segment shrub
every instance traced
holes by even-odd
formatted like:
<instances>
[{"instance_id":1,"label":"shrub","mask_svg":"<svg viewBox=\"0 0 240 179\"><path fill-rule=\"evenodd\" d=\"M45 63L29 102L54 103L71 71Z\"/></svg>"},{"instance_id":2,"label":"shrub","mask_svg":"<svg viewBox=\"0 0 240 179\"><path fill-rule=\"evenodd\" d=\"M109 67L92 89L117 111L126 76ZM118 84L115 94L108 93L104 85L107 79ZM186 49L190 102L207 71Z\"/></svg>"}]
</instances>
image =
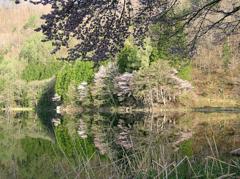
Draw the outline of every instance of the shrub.
<instances>
[{"instance_id":1,"label":"shrub","mask_svg":"<svg viewBox=\"0 0 240 179\"><path fill-rule=\"evenodd\" d=\"M172 84L169 84L169 75L171 72L171 68L167 61L163 60L159 60L159 61L153 63L147 68L139 70L134 76L131 86L133 93L134 98L141 103L149 104L149 101L154 100L152 99L157 100L160 93L159 94L155 93L162 85L166 91L164 98L168 95L173 94L174 92L174 88L172 88ZM163 99L163 95L162 98L160 99Z\"/></svg>"},{"instance_id":2,"label":"shrub","mask_svg":"<svg viewBox=\"0 0 240 179\"><path fill-rule=\"evenodd\" d=\"M50 54L51 45L48 43L42 43L41 40L41 36L38 34L29 38L24 44L22 48L20 53L19 58L26 61L27 65L22 74L21 78L27 81L40 80L41 80L49 78L56 74L59 69L61 68L62 64L61 62L57 61L55 56L51 55Z\"/></svg>"},{"instance_id":3,"label":"shrub","mask_svg":"<svg viewBox=\"0 0 240 179\"><path fill-rule=\"evenodd\" d=\"M93 77L93 63L91 62L86 62L78 60L79 61L76 61L73 67L73 79L76 84L78 84L82 82L83 81L85 81L90 82Z\"/></svg>"},{"instance_id":4,"label":"shrub","mask_svg":"<svg viewBox=\"0 0 240 179\"><path fill-rule=\"evenodd\" d=\"M152 47L151 42L149 38L146 38L144 42L143 47L140 48L134 45L131 39L128 39L125 44L125 46L122 50L118 55L117 58L117 62L120 74L121 73L128 72L130 73L141 68L145 68L149 66L150 62L150 56L152 52L153 48Z\"/></svg>"},{"instance_id":5,"label":"shrub","mask_svg":"<svg viewBox=\"0 0 240 179\"><path fill-rule=\"evenodd\" d=\"M181 79L182 77L182 79L191 81L192 79L192 74L191 76L192 70L192 65L191 64L187 64L187 65L182 66L179 71L179 74L178 74Z\"/></svg>"},{"instance_id":6,"label":"shrub","mask_svg":"<svg viewBox=\"0 0 240 179\"><path fill-rule=\"evenodd\" d=\"M128 45L126 45L118 55L118 62L117 62L119 69L120 73L128 72L132 73L131 72L135 70L139 70L141 66L141 61L138 56L138 51L137 47L132 46Z\"/></svg>"},{"instance_id":7,"label":"shrub","mask_svg":"<svg viewBox=\"0 0 240 179\"><path fill-rule=\"evenodd\" d=\"M50 78L50 77L54 76L61 67L62 65L62 63L57 61L48 61L50 62L43 64L45 63L39 62L32 62L27 65L22 74L22 79L26 80L27 81L41 80Z\"/></svg>"},{"instance_id":8,"label":"shrub","mask_svg":"<svg viewBox=\"0 0 240 179\"><path fill-rule=\"evenodd\" d=\"M49 60L54 58L54 56L50 56L50 49L52 49L52 47L50 43L42 43L41 40L42 39L41 35L37 34L31 37L24 43L19 55L19 58L22 59L26 60L28 63L35 62L44 62L49 61Z\"/></svg>"},{"instance_id":9,"label":"shrub","mask_svg":"<svg viewBox=\"0 0 240 179\"><path fill-rule=\"evenodd\" d=\"M177 23L174 27L170 25L166 24L162 23L164 24L156 24L151 26L150 30L150 34L154 48L153 52L151 55L151 61L154 61L160 59L164 59L172 61L181 60L182 58L187 56L186 41L186 36L185 34L181 28L181 24Z\"/></svg>"},{"instance_id":10,"label":"shrub","mask_svg":"<svg viewBox=\"0 0 240 179\"><path fill-rule=\"evenodd\" d=\"M56 79L55 89L56 93L58 93L60 95L65 97L67 91L71 81L72 70L70 66L71 65L65 65L63 69L57 74Z\"/></svg>"},{"instance_id":11,"label":"shrub","mask_svg":"<svg viewBox=\"0 0 240 179\"><path fill-rule=\"evenodd\" d=\"M85 81L90 82L92 79L94 74L93 63L94 62L86 61L82 61L78 60L71 64L65 64L64 68L57 74L56 81L55 90L57 93L65 98L67 97L67 95L68 89L71 83L77 85L82 82Z\"/></svg>"}]
</instances>

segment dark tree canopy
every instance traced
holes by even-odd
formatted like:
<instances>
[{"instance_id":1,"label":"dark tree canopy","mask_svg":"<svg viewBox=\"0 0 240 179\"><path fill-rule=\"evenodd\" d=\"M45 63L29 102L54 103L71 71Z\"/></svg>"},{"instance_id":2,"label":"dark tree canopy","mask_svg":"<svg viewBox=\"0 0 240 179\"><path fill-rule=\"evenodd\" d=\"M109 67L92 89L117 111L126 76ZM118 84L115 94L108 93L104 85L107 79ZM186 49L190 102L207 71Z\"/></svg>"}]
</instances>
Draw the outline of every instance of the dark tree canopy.
<instances>
[{"instance_id":1,"label":"dark tree canopy","mask_svg":"<svg viewBox=\"0 0 240 179\"><path fill-rule=\"evenodd\" d=\"M136 43L141 44L144 36L148 30L149 25L163 21L167 21L173 25L178 21L182 21L183 28L193 27L191 32L192 36L191 43L195 43L197 39L205 34L210 30L217 28L227 35L239 32L240 16L240 2L237 0L228 0L228 8L222 5L226 0L199 0L192 2L192 6L180 14L174 13L174 10L180 0L35 0L37 1L29 0L35 4L51 5L52 11L48 14L41 16L46 21L38 30L42 31L47 40L52 40L55 47L53 53L64 47L68 47L68 60L74 60L80 57L86 59L90 59L96 61L102 60L115 55L123 46L126 39L132 34ZM167 18L167 14L171 11L175 15ZM73 47L70 42L76 42Z\"/></svg>"}]
</instances>

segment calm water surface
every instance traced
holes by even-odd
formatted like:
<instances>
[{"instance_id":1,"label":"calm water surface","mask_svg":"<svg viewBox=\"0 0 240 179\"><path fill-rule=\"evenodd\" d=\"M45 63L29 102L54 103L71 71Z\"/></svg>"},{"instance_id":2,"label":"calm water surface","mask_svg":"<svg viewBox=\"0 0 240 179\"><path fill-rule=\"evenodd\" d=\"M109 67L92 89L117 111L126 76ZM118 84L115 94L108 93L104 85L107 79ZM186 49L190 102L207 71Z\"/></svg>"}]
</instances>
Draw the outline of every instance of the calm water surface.
<instances>
[{"instance_id":1,"label":"calm water surface","mask_svg":"<svg viewBox=\"0 0 240 179\"><path fill-rule=\"evenodd\" d=\"M61 125L54 127L45 120L50 120L32 113L2 114L0 117L0 178L44 178L127 178L214 178L225 175L229 178L237 178L240 174L240 163L237 156L233 156L229 153L235 149L240 148L240 113L230 112L225 112L219 113L212 111L206 113L202 112L180 113L180 112L149 114L144 113L128 114L80 114L76 116L65 116L61 117Z\"/></svg>"}]
</instances>

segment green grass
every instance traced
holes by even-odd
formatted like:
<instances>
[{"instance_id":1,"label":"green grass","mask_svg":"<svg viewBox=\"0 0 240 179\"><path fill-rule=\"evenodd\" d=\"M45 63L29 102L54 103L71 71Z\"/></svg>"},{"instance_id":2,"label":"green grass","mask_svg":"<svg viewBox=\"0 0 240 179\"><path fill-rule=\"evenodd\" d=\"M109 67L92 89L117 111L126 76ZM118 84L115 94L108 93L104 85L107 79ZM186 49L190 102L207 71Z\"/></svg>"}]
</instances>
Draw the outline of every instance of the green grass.
<instances>
[{"instance_id":1,"label":"green grass","mask_svg":"<svg viewBox=\"0 0 240 179\"><path fill-rule=\"evenodd\" d=\"M187 140L183 142L180 146L180 152L184 155L189 156L187 157L191 157L193 154L192 144L193 144L191 139L189 140Z\"/></svg>"},{"instance_id":2,"label":"green grass","mask_svg":"<svg viewBox=\"0 0 240 179\"><path fill-rule=\"evenodd\" d=\"M184 65L184 66L180 68L179 72L178 76L179 74L179 77L185 80L191 81L192 79L192 68L191 64L187 64L189 65Z\"/></svg>"},{"instance_id":3,"label":"green grass","mask_svg":"<svg viewBox=\"0 0 240 179\"><path fill-rule=\"evenodd\" d=\"M222 57L223 61L223 66L225 69L226 70L227 69L229 64L232 57L231 47L226 43L225 43L223 47L223 52L221 53L223 53Z\"/></svg>"},{"instance_id":4,"label":"green grass","mask_svg":"<svg viewBox=\"0 0 240 179\"><path fill-rule=\"evenodd\" d=\"M4 79L0 79L0 91L3 91L5 86L6 81Z\"/></svg>"},{"instance_id":5,"label":"green grass","mask_svg":"<svg viewBox=\"0 0 240 179\"><path fill-rule=\"evenodd\" d=\"M4 59L4 55L0 53L0 65Z\"/></svg>"},{"instance_id":6,"label":"green grass","mask_svg":"<svg viewBox=\"0 0 240 179\"><path fill-rule=\"evenodd\" d=\"M32 35L29 39L25 41L23 45L19 55L19 59L20 59L27 62L27 63L38 62L42 62L44 63L51 60L57 58L49 53L51 53L52 46L51 43L45 43L41 42L42 38L42 35L37 33L37 34Z\"/></svg>"},{"instance_id":7,"label":"green grass","mask_svg":"<svg viewBox=\"0 0 240 179\"><path fill-rule=\"evenodd\" d=\"M24 30L29 29L31 28L32 29L36 27L37 26L37 22L38 18L36 15L31 15L33 16L30 16L28 20L24 26L23 25L23 29L26 29Z\"/></svg>"}]
</instances>

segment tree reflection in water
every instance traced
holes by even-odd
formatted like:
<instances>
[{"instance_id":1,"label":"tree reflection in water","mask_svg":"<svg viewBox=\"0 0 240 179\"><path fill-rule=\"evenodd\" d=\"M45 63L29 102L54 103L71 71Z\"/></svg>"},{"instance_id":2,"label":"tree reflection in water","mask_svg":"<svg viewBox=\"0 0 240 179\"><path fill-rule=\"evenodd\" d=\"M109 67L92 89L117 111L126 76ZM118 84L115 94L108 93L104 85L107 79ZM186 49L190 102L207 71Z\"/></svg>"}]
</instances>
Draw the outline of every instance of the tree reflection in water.
<instances>
[{"instance_id":1,"label":"tree reflection in water","mask_svg":"<svg viewBox=\"0 0 240 179\"><path fill-rule=\"evenodd\" d=\"M208 175L214 177L220 176L224 174L232 172L236 177L239 173L239 160L230 155L230 151L240 147L239 114L229 113L213 113L209 114L201 113L162 113L152 114L151 113L106 113L98 113L80 114L76 116L62 116L63 123L57 127L54 127L54 137L49 133L49 129L32 113L24 113L13 116L10 120L6 120L3 115L0 121L0 141L1 145L0 152L0 166L1 178L96 178L107 178L111 177L116 178L137 177L148 178L165 178L178 175L183 177L204 176Z\"/></svg>"}]
</instances>

